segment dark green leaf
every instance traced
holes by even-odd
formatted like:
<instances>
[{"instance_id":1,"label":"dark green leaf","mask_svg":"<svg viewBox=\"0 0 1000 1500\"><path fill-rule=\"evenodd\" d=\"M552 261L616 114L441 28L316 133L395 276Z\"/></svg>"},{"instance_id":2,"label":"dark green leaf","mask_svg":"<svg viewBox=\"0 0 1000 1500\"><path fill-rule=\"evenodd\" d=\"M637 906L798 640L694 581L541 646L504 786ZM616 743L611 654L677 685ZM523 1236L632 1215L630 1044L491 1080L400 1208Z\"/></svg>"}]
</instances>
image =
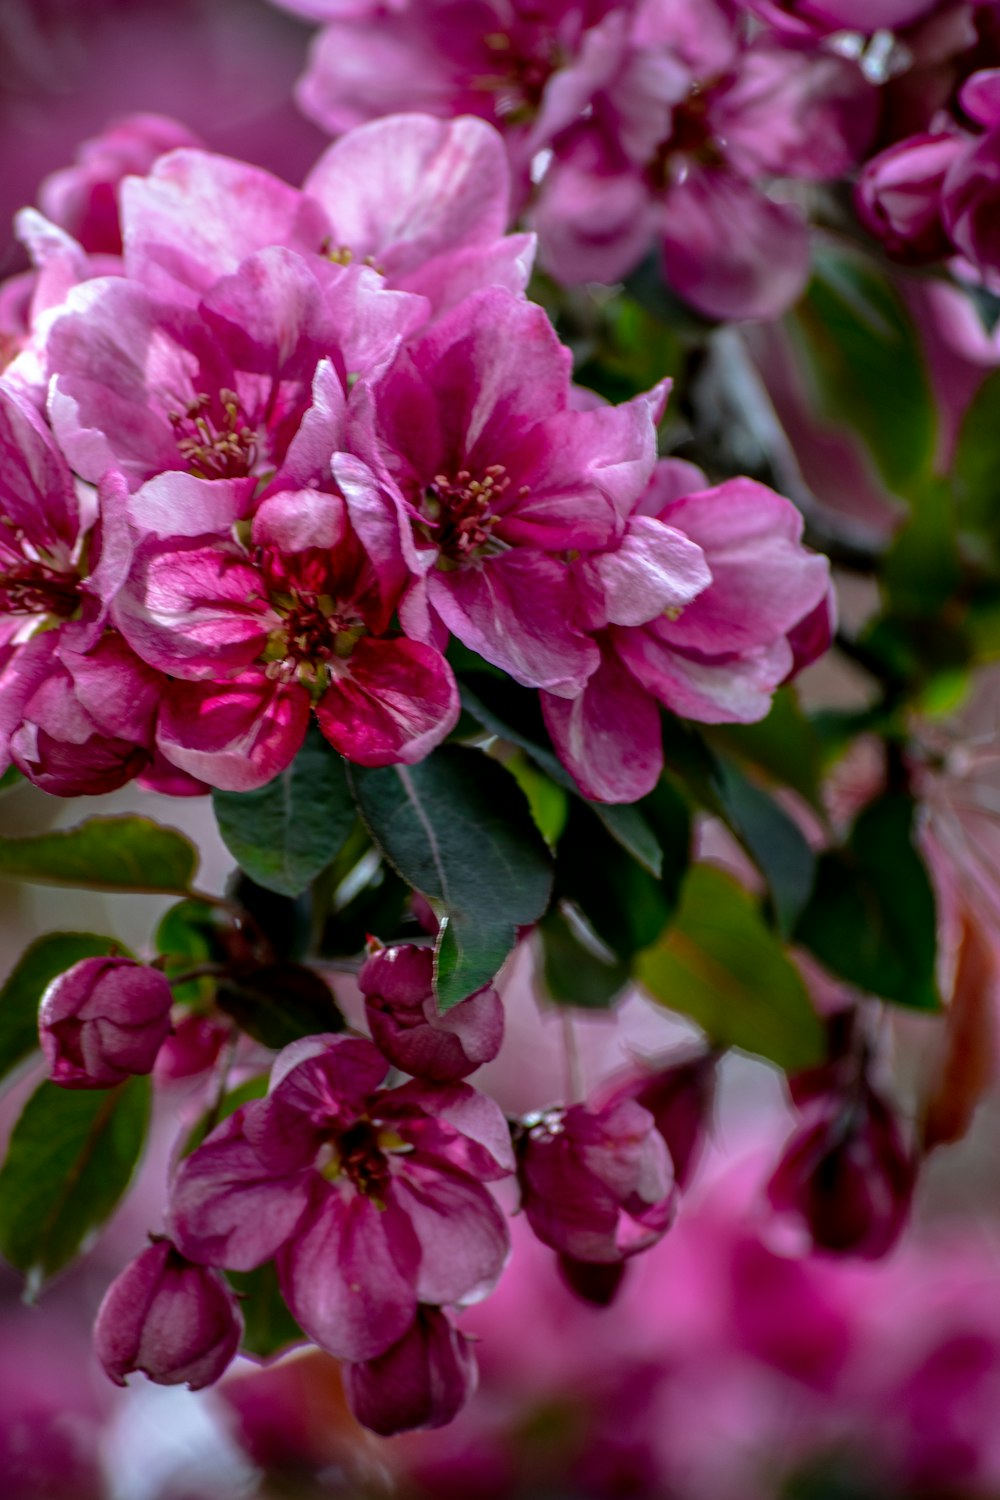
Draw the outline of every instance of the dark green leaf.
<instances>
[{"instance_id":1,"label":"dark green leaf","mask_svg":"<svg viewBox=\"0 0 1000 1500\"><path fill-rule=\"evenodd\" d=\"M439 936L436 983L439 1005L445 1011L491 980L514 943L518 926L535 921L546 908L551 890L551 860L520 787L502 766L480 752L447 744L416 766L368 770L352 767L350 773L360 810L375 842L403 879L441 907L447 919Z\"/></svg>"},{"instance_id":2,"label":"dark green leaf","mask_svg":"<svg viewBox=\"0 0 1000 1500\"><path fill-rule=\"evenodd\" d=\"M937 416L919 339L903 303L886 279L860 256L822 247L816 256L814 277L806 294L790 317L790 327L798 334L818 391L823 414L860 434L890 490L905 496L930 473L937 443Z\"/></svg>"},{"instance_id":3,"label":"dark green leaf","mask_svg":"<svg viewBox=\"0 0 1000 1500\"><path fill-rule=\"evenodd\" d=\"M559 1004L588 1009L607 1009L630 981L630 967L601 945L588 940L572 917L571 910L554 906L539 923L538 931L542 945L544 982L550 997Z\"/></svg>"},{"instance_id":4,"label":"dark green leaf","mask_svg":"<svg viewBox=\"0 0 1000 1500\"><path fill-rule=\"evenodd\" d=\"M264 1046L278 1051L301 1037L343 1030L345 1022L329 988L315 972L303 966L289 963L259 968L249 975L225 978L217 985L216 1002L220 1009L234 1019L241 1028Z\"/></svg>"},{"instance_id":5,"label":"dark green leaf","mask_svg":"<svg viewBox=\"0 0 1000 1500\"><path fill-rule=\"evenodd\" d=\"M578 906L600 939L625 963L636 951L654 942L672 916L674 908L669 889L634 860L608 833L588 807L574 802L557 850L556 887L558 897L568 899ZM686 864L690 826L685 818L679 830L679 847L671 852L671 868Z\"/></svg>"},{"instance_id":6,"label":"dark green leaf","mask_svg":"<svg viewBox=\"0 0 1000 1500\"><path fill-rule=\"evenodd\" d=\"M148 1123L151 1091L148 1078L138 1076L113 1090L67 1090L45 1081L31 1097L12 1134L6 1159L0 1171L0 1253L27 1277L29 1294L35 1294L43 1283L85 1250L117 1205L132 1176L144 1145Z\"/></svg>"},{"instance_id":7,"label":"dark green leaf","mask_svg":"<svg viewBox=\"0 0 1000 1500\"><path fill-rule=\"evenodd\" d=\"M142 816L94 817L72 829L23 838L0 839L0 877L21 879L36 883L77 886L103 890L186 894L198 863L197 851L186 837L173 829L163 827Z\"/></svg>"},{"instance_id":8,"label":"dark green leaf","mask_svg":"<svg viewBox=\"0 0 1000 1500\"><path fill-rule=\"evenodd\" d=\"M287 1307L281 1294L273 1261L250 1272L226 1272L227 1277L238 1295L245 1325L241 1350L266 1360L292 1344L306 1342L306 1337Z\"/></svg>"},{"instance_id":9,"label":"dark green leaf","mask_svg":"<svg viewBox=\"0 0 1000 1500\"><path fill-rule=\"evenodd\" d=\"M86 958L127 951L113 939L91 934L67 933L51 933L37 940L26 950L0 991L0 1081L38 1048L38 1008L43 992L51 981L78 962Z\"/></svg>"},{"instance_id":10,"label":"dark green leaf","mask_svg":"<svg viewBox=\"0 0 1000 1500\"><path fill-rule=\"evenodd\" d=\"M822 745L813 725L800 708L794 688L786 687L776 692L768 718L755 723L713 727L709 732L713 745L759 768L779 783L794 789L813 806L820 806L820 783L822 772Z\"/></svg>"},{"instance_id":11,"label":"dark green leaf","mask_svg":"<svg viewBox=\"0 0 1000 1500\"><path fill-rule=\"evenodd\" d=\"M1000 431L1000 370L985 380L965 413L955 453L952 470L955 498L960 525L965 529L981 536L987 542L990 559L995 563L1000 553Z\"/></svg>"},{"instance_id":12,"label":"dark green leaf","mask_svg":"<svg viewBox=\"0 0 1000 1500\"><path fill-rule=\"evenodd\" d=\"M463 705L467 712L491 733L522 749L553 782L585 801L615 839L654 876L660 876L663 854L654 833L636 805L601 804L584 798L571 774L562 766L549 741L538 704L538 696L507 679L476 671L460 687Z\"/></svg>"},{"instance_id":13,"label":"dark green leaf","mask_svg":"<svg viewBox=\"0 0 1000 1500\"><path fill-rule=\"evenodd\" d=\"M715 1045L734 1046L770 1059L791 1072L821 1061L824 1049L823 1030L799 973L772 932L765 926L749 893L728 875L708 865L695 865L688 874L679 911L667 935L655 946L638 956L635 974L659 1003L696 1021Z\"/></svg>"},{"instance_id":14,"label":"dark green leaf","mask_svg":"<svg viewBox=\"0 0 1000 1500\"><path fill-rule=\"evenodd\" d=\"M786 936L791 932L807 902L815 879L816 859L799 827L767 793L748 780L731 761L718 761L717 783L726 820L767 880L778 928Z\"/></svg>"},{"instance_id":15,"label":"dark green leaf","mask_svg":"<svg viewBox=\"0 0 1000 1500\"><path fill-rule=\"evenodd\" d=\"M914 805L907 796L891 793L870 804L858 817L845 849L822 856L813 895L796 929L796 939L806 945L831 971L861 989L914 1009L936 1010L940 1004L935 983L936 917L934 897L928 874L912 839Z\"/></svg>"},{"instance_id":16,"label":"dark green leaf","mask_svg":"<svg viewBox=\"0 0 1000 1500\"><path fill-rule=\"evenodd\" d=\"M169 908L160 922L155 939L157 950L165 959L164 971L170 979L206 963L220 962L226 955L221 939L220 910L195 899L185 899ZM197 1005L210 999L214 989L214 979L203 977L174 987L174 1000L181 1005Z\"/></svg>"},{"instance_id":17,"label":"dark green leaf","mask_svg":"<svg viewBox=\"0 0 1000 1500\"><path fill-rule=\"evenodd\" d=\"M315 726L311 726L301 750L288 768L263 787L247 793L213 792L213 804L222 839L243 870L259 885L292 898L302 893L337 854L354 824L355 811L342 760Z\"/></svg>"}]
</instances>

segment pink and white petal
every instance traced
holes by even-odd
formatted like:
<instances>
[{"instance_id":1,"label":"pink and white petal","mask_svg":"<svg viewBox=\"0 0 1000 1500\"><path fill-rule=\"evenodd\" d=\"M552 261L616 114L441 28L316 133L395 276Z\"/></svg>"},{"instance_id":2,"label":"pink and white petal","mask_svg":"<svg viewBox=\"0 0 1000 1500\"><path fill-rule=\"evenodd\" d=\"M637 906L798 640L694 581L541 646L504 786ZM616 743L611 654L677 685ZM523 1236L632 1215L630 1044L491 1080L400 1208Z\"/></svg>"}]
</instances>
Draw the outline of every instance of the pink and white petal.
<instances>
[{"instance_id":1,"label":"pink and white petal","mask_svg":"<svg viewBox=\"0 0 1000 1500\"><path fill-rule=\"evenodd\" d=\"M509 1253L509 1236L505 1217L488 1191L464 1173L445 1166L439 1159L413 1152L393 1179L393 1197L410 1221L422 1251L416 1286L419 1301L440 1305L480 1300L496 1285Z\"/></svg>"},{"instance_id":2,"label":"pink and white petal","mask_svg":"<svg viewBox=\"0 0 1000 1500\"><path fill-rule=\"evenodd\" d=\"M390 1198L383 1208L362 1195L325 1186L304 1226L277 1256L280 1286L291 1311L309 1337L334 1358L356 1361L374 1358L400 1339L414 1318L417 1304L416 1284L421 1248L404 1211Z\"/></svg>"},{"instance_id":3,"label":"pink and white petal","mask_svg":"<svg viewBox=\"0 0 1000 1500\"><path fill-rule=\"evenodd\" d=\"M312 1168L286 1174L269 1172L243 1134L246 1105L218 1127L198 1149L180 1163L171 1185L170 1219L174 1236L184 1255L198 1263L247 1271L271 1259L297 1228L312 1200L315 1174Z\"/></svg>"},{"instance_id":4,"label":"pink and white petal","mask_svg":"<svg viewBox=\"0 0 1000 1500\"><path fill-rule=\"evenodd\" d=\"M331 456L342 446L345 404L345 393L341 379L330 358L323 358L317 366L312 384L312 400L287 450L274 487L295 489L302 488L312 481L323 481L329 476Z\"/></svg>"},{"instance_id":5,"label":"pink and white petal","mask_svg":"<svg viewBox=\"0 0 1000 1500\"><path fill-rule=\"evenodd\" d=\"M76 652L61 644L59 654L72 679L76 698L99 731L141 745L148 744L152 738L153 724L165 684L161 675L142 661L119 635L107 631L87 653Z\"/></svg>"},{"instance_id":6,"label":"pink and white petal","mask_svg":"<svg viewBox=\"0 0 1000 1500\"><path fill-rule=\"evenodd\" d=\"M702 470L692 463L677 459L661 459L657 463L646 489L636 506L634 514L665 519L665 508L672 502L696 491L701 491L709 488L708 478Z\"/></svg>"},{"instance_id":7,"label":"pink and white petal","mask_svg":"<svg viewBox=\"0 0 1000 1500\"><path fill-rule=\"evenodd\" d=\"M470 116L446 122L426 115L404 114L375 120L348 133L327 150L306 179L302 190L320 202L333 228L333 239L360 260L369 256L391 281L445 252L491 241L505 232L509 210L509 170L501 136L487 124Z\"/></svg>"},{"instance_id":8,"label":"pink and white petal","mask_svg":"<svg viewBox=\"0 0 1000 1500\"><path fill-rule=\"evenodd\" d=\"M561 696L574 696L596 668L600 656L593 642L572 627L568 572L562 564L549 557L516 548L475 565L450 572L432 571L427 582L429 601L455 637L525 686L544 688Z\"/></svg>"},{"instance_id":9,"label":"pink and white petal","mask_svg":"<svg viewBox=\"0 0 1000 1500\"><path fill-rule=\"evenodd\" d=\"M343 543L348 533L347 507L341 496L311 489L279 491L262 500L254 516L251 531L252 544L282 554L297 553L316 548L331 551Z\"/></svg>"},{"instance_id":10,"label":"pink and white petal","mask_svg":"<svg viewBox=\"0 0 1000 1500\"><path fill-rule=\"evenodd\" d=\"M67 555L73 550L81 525L80 509L71 473L50 431L31 402L12 387L4 385L0 387L0 512L6 523L42 552Z\"/></svg>"},{"instance_id":11,"label":"pink and white petal","mask_svg":"<svg viewBox=\"0 0 1000 1500\"><path fill-rule=\"evenodd\" d=\"M330 466L334 480L345 500L353 527L365 550L377 577L385 618L377 622L382 629L386 626L410 577L411 569L419 564L412 538L412 527L405 503L394 486L379 483L372 471L362 460L349 453L334 453Z\"/></svg>"},{"instance_id":12,"label":"pink and white petal","mask_svg":"<svg viewBox=\"0 0 1000 1500\"><path fill-rule=\"evenodd\" d=\"M292 762L306 736L311 710L309 693L297 683L286 684L270 681L262 671L251 670L223 683L172 682L161 705L156 742L167 760L195 778L223 791L249 791L264 785Z\"/></svg>"},{"instance_id":13,"label":"pink and white petal","mask_svg":"<svg viewBox=\"0 0 1000 1500\"><path fill-rule=\"evenodd\" d=\"M576 285L587 281L616 282L639 264L653 240L657 220L650 192L640 173L605 159L605 152L584 136L579 146L555 159L543 183L529 222L539 235L539 256L542 266L564 285Z\"/></svg>"},{"instance_id":14,"label":"pink and white petal","mask_svg":"<svg viewBox=\"0 0 1000 1500\"><path fill-rule=\"evenodd\" d=\"M769 320L780 316L798 299L808 280L809 248L806 224L796 209L774 202L749 182L723 169L695 169L669 189L662 211L664 265L668 282L678 295L709 317L725 320Z\"/></svg>"},{"instance_id":15,"label":"pink and white petal","mask_svg":"<svg viewBox=\"0 0 1000 1500\"><path fill-rule=\"evenodd\" d=\"M331 744L353 763L370 766L417 763L447 736L457 721L460 706L453 674L445 659L431 647L404 637L392 641L364 637L357 643L350 658L338 670L315 710L320 728Z\"/></svg>"},{"instance_id":16,"label":"pink and white petal","mask_svg":"<svg viewBox=\"0 0 1000 1500\"><path fill-rule=\"evenodd\" d=\"M129 497L126 507L128 522L138 541L148 536L166 539L205 537L214 535L229 540L234 524L248 515L256 483L254 478L207 480L182 471L168 471L151 479ZM102 490L121 480L112 474L106 477Z\"/></svg>"},{"instance_id":17,"label":"pink and white petal","mask_svg":"<svg viewBox=\"0 0 1000 1500\"><path fill-rule=\"evenodd\" d=\"M257 167L202 151L179 149L161 158L145 178L127 178L120 189L125 264L128 275L159 294L172 298L204 291L220 277L232 273L243 259L264 247L280 244L302 253L318 252L328 232L327 220L318 205L296 189Z\"/></svg>"},{"instance_id":18,"label":"pink and white petal","mask_svg":"<svg viewBox=\"0 0 1000 1500\"><path fill-rule=\"evenodd\" d=\"M508 1122L496 1102L489 1096L462 1082L432 1084L420 1079L414 1079L380 1096L379 1118L397 1119L399 1132L424 1155L443 1156L451 1165L484 1181L498 1180L510 1174L515 1167ZM491 988L477 995L492 994L499 1005L499 998ZM447 1130L443 1133L438 1122L443 1122Z\"/></svg>"},{"instance_id":19,"label":"pink and white petal","mask_svg":"<svg viewBox=\"0 0 1000 1500\"><path fill-rule=\"evenodd\" d=\"M784 637L736 656L702 657L675 649L668 640L660 639L661 624L629 630L614 628L611 633L616 651L642 685L665 706L682 717L706 723L754 722L767 716L774 691L793 669L793 651Z\"/></svg>"},{"instance_id":20,"label":"pink and white petal","mask_svg":"<svg viewBox=\"0 0 1000 1500\"><path fill-rule=\"evenodd\" d=\"M214 680L253 664L265 648L269 632L281 622L262 594L262 578L234 545L194 537L178 544L152 541L139 547L127 582L116 599L114 620L130 644L146 662L174 675L194 680Z\"/></svg>"},{"instance_id":21,"label":"pink and white petal","mask_svg":"<svg viewBox=\"0 0 1000 1500\"><path fill-rule=\"evenodd\" d=\"M680 609L689 604L712 582L712 576L702 548L681 531L649 517L639 516L630 518L624 537L617 548L583 559L580 570L589 585L604 598L606 622L624 626L641 625L669 610Z\"/></svg>"},{"instance_id":22,"label":"pink and white petal","mask_svg":"<svg viewBox=\"0 0 1000 1500\"><path fill-rule=\"evenodd\" d=\"M0 646L0 775L10 766L10 740L21 724L25 708L30 699L56 668L57 631L47 631L17 646Z\"/></svg>"},{"instance_id":23,"label":"pink and white petal","mask_svg":"<svg viewBox=\"0 0 1000 1500\"><path fill-rule=\"evenodd\" d=\"M662 737L659 707L608 645L604 647L600 665L577 698L569 700L542 693L541 704L546 726L560 759L586 796L598 801L616 803L633 802L653 790L663 769Z\"/></svg>"},{"instance_id":24,"label":"pink and white petal","mask_svg":"<svg viewBox=\"0 0 1000 1500\"><path fill-rule=\"evenodd\" d=\"M702 548L711 571L712 584L691 603L675 621L663 621L660 633L665 641L688 650L712 655L760 647L789 631L824 601L829 589L829 564L822 556L808 552L801 544L802 515L789 501L759 483L740 477L709 490L682 497L664 510L661 519L693 539Z\"/></svg>"},{"instance_id":25,"label":"pink and white petal","mask_svg":"<svg viewBox=\"0 0 1000 1500\"><path fill-rule=\"evenodd\" d=\"M399 288L428 298L437 318L483 288L498 287L518 297L523 294L531 275L535 256L536 238L533 234L510 234L488 245L475 245L441 254L396 279Z\"/></svg>"}]
</instances>

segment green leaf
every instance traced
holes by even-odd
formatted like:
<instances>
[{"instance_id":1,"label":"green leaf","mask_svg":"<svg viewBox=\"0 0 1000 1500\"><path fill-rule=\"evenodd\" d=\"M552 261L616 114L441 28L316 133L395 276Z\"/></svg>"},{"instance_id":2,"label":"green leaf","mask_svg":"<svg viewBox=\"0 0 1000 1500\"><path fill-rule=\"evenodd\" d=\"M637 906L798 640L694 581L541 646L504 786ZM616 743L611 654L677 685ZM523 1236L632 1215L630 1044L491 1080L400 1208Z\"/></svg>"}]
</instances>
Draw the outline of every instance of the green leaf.
<instances>
[{"instance_id":1,"label":"green leaf","mask_svg":"<svg viewBox=\"0 0 1000 1500\"><path fill-rule=\"evenodd\" d=\"M813 807L821 806L820 784L823 770L821 740L810 720L802 712L794 688L786 687L776 692L768 718L755 723L714 726L708 731L713 746L732 754L760 769L780 784L793 788Z\"/></svg>"},{"instance_id":2,"label":"green leaf","mask_svg":"<svg viewBox=\"0 0 1000 1500\"><path fill-rule=\"evenodd\" d=\"M20 879L35 883L75 886L111 891L186 894L198 863L197 851L183 834L140 816L93 817L74 828L25 838L0 839L0 877Z\"/></svg>"},{"instance_id":3,"label":"green leaf","mask_svg":"<svg viewBox=\"0 0 1000 1500\"><path fill-rule=\"evenodd\" d=\"M313 724L294 762L264 787L243 793L213 791L213 805L223 841L240 866L258 885L292 898L302 893L339 852L353 826L356 814L342 759Z\"/></svg>"},{"instance_id":4,"label":"green leaf","mask_svg":"<svg viewBox=\"0 0 1000 1500\"><path fill-rule=\"evenodd\" d=\"M241 1350L265 1360L294 1344L306 1342L306 1337L290 1312L281 1294L274 1263L270 1262L250 1272L225 1272L239 1299L245 1327Z\"/></svg>"},{"instance_id":5,"label":"green leaf","mask_svg":"<svg viewBox=\"0 0 1000 1500\"><path fill-rule=\"evenodd\" d=\"M919 338L902 301L885 278L860 256L821 246L816 255L813 281L788 321L806 355L825 416L848 427L863 439L889 489L906 497L931 471L937 443L937 415Z\"/></svg>"},{"instance_id":6,"label":"green leaf","mask_svg":"<svg viewBox=\"0 0 1000 1500\"><path fill-rule=\"evenodd\" d=\"M935 977L937 923L933 892L927 872L912 839L914 804L907 796L892 792L871 803L858 816L845 849L826 854L820 861L815 889L794 934L833 972L862 990L917 1010L937 1010L940 1006Z\"/></svg>"},{"instance_id":7,"label":"green leaf","mask_svg":"<svg viewBox=\"0 0 1000 1500\"><path fill-rule=\"evenodd\" d=\"M662 851L653 831L636 805L598 803L584 797L572 776L561 763L552 748L544 727L537 696L505 678L498 677L491 673L475 671L470 674L471 680L459 684L463 708L489 732L522 749L555 784L571 792L589 806L615 840L654 876L661 875Z\"/></svg>"},{"instance_id":8,"label":"green leaf","mask_svg":"<svg viewBox=\"0 0 1000 1500\"><path fill-rule=\"evenodd\" d=\"M10 765L0 778L0 797L19 787L26 784L26 780L16 766Z\"/></svg>"},{"instance_id":9,"label":"green leaf","mask_svg":"<svg viewBox=\"0 0 1000 1500\"><path fill-rule=\"evenodd\" d=\"M29 1294L35 1295L43 1284L87 1248L114 1210L133 1175L145 1141L149 1117L151 1088L148 1078L137 1077L112 1090L68 1090L45 1081L31 1097L13 1131L0 1175L0 1253L27 1278Z\"/></svg>"},{"instance_id":10,"label":"green leaf","mask_svg":"<svg viewBox=\"0 0 1000 1500\"><path fill-rule=\"evenodd\" d=\"M520 787L500 764L478 751L446 744L418 765L371 770L352 767L350 773L360 811L375 843L404 880L442 908L446 918L439 936L436 963L436 992L443 1012L491 980L515 942L517 926L535 921L547 907L552 883L552 862Z\"/></svg>"},{"instance_id":11,"label":"green leaf","mask_svg":"<svg viewBox=\"0 0 1000 1500\"><path fill-rule=\"evenodd\" d=\"M960 526L986 539L993 563L1000 554L1000 478L1000 370L985 380L967 410L962 423L952 466L954 494Z\"/></svg>"},{"instance_id":12,"label":"green leaf","mask_svg":"<svg viewBox=\"0 0 1000 1500\"><path fill-rule=\"evenodd\" d=\"M935 617L961 583L961 573L957 547L955 512L950 487L944 480L926 482L913 496L913 515L897 534L883 565L883 586L893 610L903 615Z\"/></svg>"},{"instance_id":13,"label":"green leaf","mask_svg":"<svg viewBox=\"0 0 1000 1500\"><path fill-rule=\"evenodd\" d=\"M215 1002L222 1011L233 1018L242 1029L264 1046L278 1050L305 1036L342 1031L345 1023L329 988L315 972L301 965L286 963L260 968L245 976L224 978L218 985Z\"/></svg>"},{"instance_id":14,"label":"green leaf","mask_svg":"<svg viewBox=\"0 0 1000 1500\"><path fill-rule=\"evenodd\" d=\"M164 959L164 971L170 979L203 964L220 961L228 956L221 941L220 910L195 899L185 899L170 907L164 915L157 930L155 940L157 951ZM174 999L178 1004L196 1006L209 1001L214 993L215 979L205 976L174 987Z\"/></svg>"},{"instance_id":15,"label":"green leaf","mask_svg":"<svg viewBox=\"0 0 1000 1500\"><path fill-rule=\"evenodd\" d=\"M751 896L733 878L708 865L693 866L685 883L681 905L671 929L660 943L639 955L635 974L659 1003L696 1021L716 1046L734 1046L770 1059L792 1072L821 1061L824 1049L823 1030L800 975L778 940L764 924Z\"/></svg>"},{"instance_id":16,"label":"green leaf","mask_svg":"<svg viewBox=\"0 0 1000 1500\"><path fill-rule=\"evenodd\" d=\"M535 822L550 848L555 846L564 828L568 811L567 792L539 769L523 754L516 754L503 762L514 777L527 799Z\"/></svg>"},{"instance_id":17,"label":"green leaf","mask_svg":"<svg viewBox=\"0 0 1000 1500\"><path fill-rule=\"evenodd\" d=\"M78 962L86 958L128 951L114 939L90 934L56 932L38 939L24 953L0 991L0 1081L38 1048L38 1008L43 993L51 981Z\"/></svg>"},{"instance_id":18,"label":"green leaf","mask_svg":"<svg viewBox=\"0 0 1000 1500\"><path fill-rule=\"evenodd\" d=\"M588 1009L608 1009L630 980L630 966L601 945L590 940L580 929L579 919L573 920L572 910L564 905L551 908L537 928L542 945L544 983L550 997L558 1004Z\"/></svg>"}]
</instances>

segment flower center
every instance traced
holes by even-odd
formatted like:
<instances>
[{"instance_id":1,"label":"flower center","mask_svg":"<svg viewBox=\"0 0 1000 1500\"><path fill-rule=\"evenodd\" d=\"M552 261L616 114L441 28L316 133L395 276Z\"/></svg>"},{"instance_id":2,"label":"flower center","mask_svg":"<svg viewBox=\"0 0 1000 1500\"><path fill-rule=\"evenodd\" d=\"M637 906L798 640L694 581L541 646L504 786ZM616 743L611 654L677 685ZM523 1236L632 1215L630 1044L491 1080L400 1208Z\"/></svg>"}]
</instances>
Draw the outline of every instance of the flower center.
<instances>
[{"instance_id":1,"label":"flower center","mask_svg":"<svg viewBox=\"0 0 1000 1500\"><path fill-rule=\"evenodd\" d=\"M27 540L22 529L14 526L6 517L0 517L0 613L18 616L49 616L59 619L70 619L79 609L79 575L75 570L44 561ZM15 555L5 562L2 553L11 542Z\"/></svg>"},{"instance_id":2,"label":"flower center","mask_svg":"<svg viewBox=\"0 0 1000 1500\"><path fill-rule=\"evenodd\" d=\"M672 114L670 135L661 143L646 170L654 186L662 190L669 186L683 170L686 162L696 161L707 166L721 166L725 160L715 136L710 112L712 88L696 82L691 88L685 100L676 106Z\"/></svg>"},{"instance_id":3,"label":"flower center","mask_svg":"<svg viewBox=\"0 0 1000 1500\"><path fill-rule=\"evenodd\" d=\"M182 411L175 410L168 413L178 450L191 473L208 480L239 478L251 474L258 457L257 434L250 425L236 392L223 388L215 401L205 393L198 394Z\"/></svg>"},{"instance_id":4,"label":"flower center","mask_svg":"<svg viewBox=\"0 0 1000 1500\"><path fill-rule=\"evenodd\" d=\"M282 626L270 636L263 657L268 678L284 681L298 680L304 685L320 692L329 684L331 663L348 658L366 629L358 612L342 606L330 595L296 591L288 594L272 593L269 601L282 617Z\"/></svg>"},{"instance_id":5,"label":"flower center","mask_svg":"<svg viewBox=\"0 0 1000 1500\"><path fill-rule=\"evenodd\" d=\"M500 551L503 545L493 538L493 529L501 518L493 508L511 486L504 465L491 465L476 479L469 470L460 470L453 479L439 473L424 492L420 523L426 535L439 549L438 565L446 570L467 563L487 550ZM518 491L523 496L529 492L526 485Z\"/></svg>"},{"instance_id":6,"label":"flower center","mask_svg":"<svg viewBox=\"0 0 1000 1500\"><path fill-rule=\"evenodd\" d=\"M494 110L506 125L521 125L532 121L540 108L545 88L550 78L567 60L553 37L540 31L528 47L516 46L510 35L503 31L485 35L485 44L496 61L497 71L487 73L476 79L473 86L495 96Z\"/></svg>"}]
</instances>

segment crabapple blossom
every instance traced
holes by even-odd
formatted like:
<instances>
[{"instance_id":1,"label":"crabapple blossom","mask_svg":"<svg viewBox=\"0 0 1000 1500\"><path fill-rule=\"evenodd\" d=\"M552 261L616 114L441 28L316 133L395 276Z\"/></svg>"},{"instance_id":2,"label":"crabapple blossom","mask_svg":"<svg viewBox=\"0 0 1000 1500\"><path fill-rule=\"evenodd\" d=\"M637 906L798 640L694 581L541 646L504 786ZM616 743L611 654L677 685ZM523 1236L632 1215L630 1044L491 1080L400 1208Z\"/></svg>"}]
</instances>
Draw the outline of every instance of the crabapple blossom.
<instances>
[{"instance_id":1,"label":"crabapple blossom","mask_svg":"<svg viewBox=\"0 0 1000 1500\"><path fill-rule=\"evenodd\" d=\"M187 1384L191 1390L199 1390L217 1381L235 1357L243 1331L243 1319L235 1296L223 1277L213 1270L186 1261L168 1239L157 1239L121 1272L108 1289L98 1311L94 1332L95 1351L108 1376L117 1384L126 1385L126 1375L139 1370L155 1383L163 1385Z\"/></svg>"},{"instance_id":2,"label":"crabapple blossom","mask_svg":"<svg viewBox=\"0 0 1000 1500\"><path fill-rule=\"evenodd\" d=\"M39 1014L39 1029L42 1048L53 1082L69 1088L106 1088L120 1083L131 1075L149 1073L171 1028L172 988L162 972L125 957L96 957L82 960L51 983L42 998Z\"/></svg>"},{"instance_id":3,"label":"crabapple blossom","mask_svg":"<svg viewBox=\"0 0 1000 1500\"><path fill-rule=\"evenodd\" d=\"M503 1038L503 1008L494 986L486 987L439 1016L433 988L433 950L425 947L401 945L374 951L358 974L358 984L365 997L366 1018L377 1048L395 1066L415 1077L445 1083L463 1078L497 1055Z\"/></svg>"},{"instance_id":4,"label":"crabapple blossom","mask_svg":"<svg viewBox=\"0 0 1000 1500\"><path fill-rule=\"evenodd\" d=\"M513 1168L508 1127L494 1102L461 1082L439 1087L415 1081L394 1089L380 1088L388 1064L369 1040L318 1036L287 1047L274 1063L268 1097L240 1107L179 1167L172 1189L172 1229L182 1251L198 1263L247 1270L274 1258L283 1295L305 1333L334 1356L359 1364L383 1355L411 1329L421 1303L439 1307L483 1296L494 1284L506 1259L508 1240L505 1219L484 1184L506 1176Z\"/></svg>"},{"instance_id":5,"label":"crabapple blossom","mask_svg":"<svg viewBox=\"0 0 1000 1500\"><path fill-rule=\"evenodd\" d=\"M525 1119L517 1145L518 1173L524 1212L535 1234L546 1244L575 1261L614 1264L653 1246L670 1226L676 1210L676 1194L668 1150L649 1112L629 1098L617 1098L597 1108L580 1105L548 1110Z\"/></svg>"}]
</instances>

